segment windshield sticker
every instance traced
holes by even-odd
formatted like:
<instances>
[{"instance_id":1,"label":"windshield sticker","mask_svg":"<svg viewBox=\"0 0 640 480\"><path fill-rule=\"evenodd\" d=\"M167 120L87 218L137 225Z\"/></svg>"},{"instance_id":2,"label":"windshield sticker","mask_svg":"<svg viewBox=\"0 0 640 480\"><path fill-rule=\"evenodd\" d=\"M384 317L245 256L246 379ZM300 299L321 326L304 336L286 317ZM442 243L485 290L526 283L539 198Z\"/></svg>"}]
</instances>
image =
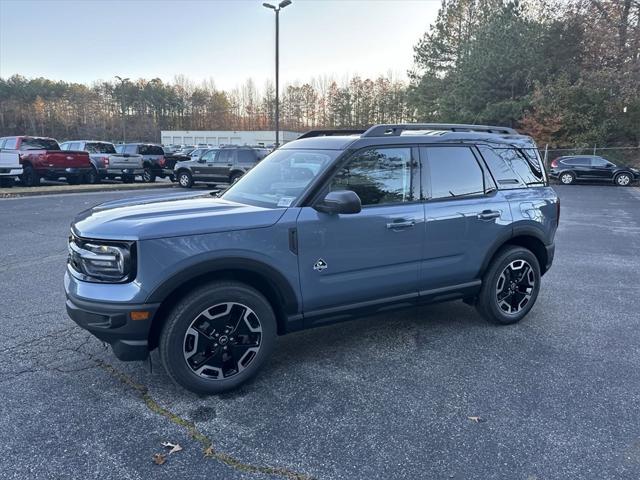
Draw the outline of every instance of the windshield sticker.
<instances>
[{"instance_id":1,"label":"windshield sticker","mask_svg":"<svg viewBox=\"0 0 640 480\"><path fill-rule=\"evenodd\" d=\"M278 201L277 206L280 207L288 207L292 204L295 199L295 197L283 197Z\"/></svg>"}]
</instances>

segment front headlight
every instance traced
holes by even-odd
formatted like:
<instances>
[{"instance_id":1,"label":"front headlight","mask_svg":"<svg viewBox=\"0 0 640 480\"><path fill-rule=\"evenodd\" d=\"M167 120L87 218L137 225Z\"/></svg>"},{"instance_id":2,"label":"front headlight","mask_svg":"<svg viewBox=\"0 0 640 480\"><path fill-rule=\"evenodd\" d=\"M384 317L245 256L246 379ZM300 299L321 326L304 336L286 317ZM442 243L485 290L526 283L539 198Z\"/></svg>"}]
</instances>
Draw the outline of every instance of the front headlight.
<instances>
[{"instance_id":1,"label":"front headlight","mask_svg":"<svg viewBox=\"0 0 640 480\"><path fill-rule=\"evenodd\" d=\"M135 276L135 242L118 242L84 239L71 235L69 239L69 255L68 262L74 275L84 281L108 283L122 283L132 280Z\"/></svg>"}]
</instances>

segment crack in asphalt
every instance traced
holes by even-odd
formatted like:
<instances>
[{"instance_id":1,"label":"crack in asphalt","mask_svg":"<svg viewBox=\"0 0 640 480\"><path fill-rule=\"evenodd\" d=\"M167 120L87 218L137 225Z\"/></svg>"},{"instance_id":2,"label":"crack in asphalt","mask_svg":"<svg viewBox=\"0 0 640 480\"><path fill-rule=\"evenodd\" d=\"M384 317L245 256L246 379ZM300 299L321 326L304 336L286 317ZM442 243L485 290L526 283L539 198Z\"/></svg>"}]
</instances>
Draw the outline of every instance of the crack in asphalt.
<instances>
[{"instance_id":1,"label":"crack in asphalt","mask_svg":"<svg viewBox=\"0 0 640 480\"><path fill-rule=\"evenodd\" d=\"M213 441L199 430L193 422L178 415L162 405L152 397L147 387L85 348L94 339L91 335L72 326L46 335L5 348L0 353L7 354L18 353L12 357L19 360L22 348L29 347L31 353L34 347L41 354L26 356L32 364L17 371L0 371L0 384L25 374L53 371L66 374L71 374L97 368L101 369L117 380L135 394L140 397L147 409L186 430L189 435L202 446L204 458L215 460L227 466L244 473L270 475L292 480L313 480L314 477L285 468L250 464L214 448ZM55 340L59 340L65 337L67 346L53 346ZM81 356L80 360L59 355L66 352ZM48 354L52 354L64 362L61 364L55 364ZM74 342L74 336L79 338Z\"/></svg>"},{"instance_id":2,"label":"crack in asphalt","mask_svg":"<svg viewBox=\"0 0 640 480\"><path fill-rule=\"evenodd\" d=\"M211 439L198 430L194 423L177 415L159 404L150 394L147 387L137 382L129 376L100 359L94 359L95 363L141 397L147 408L158 415L164 417L173 423L185 429L191 437L203 446L203 453L206 458L214 459L228 466L245 473L265 474L295 480L313 480L313 477L280 467L260 466L243 462L236 458L223 452L216 450Z\"/></svg>"}]
</instances>

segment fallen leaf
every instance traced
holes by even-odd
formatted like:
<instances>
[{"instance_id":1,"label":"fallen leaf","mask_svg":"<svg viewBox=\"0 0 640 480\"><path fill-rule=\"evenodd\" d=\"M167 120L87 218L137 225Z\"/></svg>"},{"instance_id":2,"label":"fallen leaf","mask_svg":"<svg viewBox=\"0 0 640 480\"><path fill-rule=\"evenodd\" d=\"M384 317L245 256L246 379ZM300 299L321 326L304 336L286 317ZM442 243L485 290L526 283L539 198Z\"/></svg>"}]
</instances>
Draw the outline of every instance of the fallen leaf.
<instances>
[{"instance_id":1,"label":"fallen leaf","mask_svg":"<svg viewBox=\"0 0 640 480\"><path fill-rule=\"evenodd\" d=\"M169 453L167 454L172 454L180 451L184 449L178 444L173 444L169 442L163 442L162 445L163 446L170 449Z\"/></svg>"},{"instance_id":2,"label":"fallen leaf","mask_svg":"<svg viewBox=\"0 0 640 480\"><path fill-rule=\"evenodd\" d=\"M161 454L157 453L153 455L153 460L157 465L161 465L165 463L166 461L166 456L165 454Z\"/></svg>"},{"instance_id":3,"label":"fallen leaf","mask_svg":"<svg viewBox=\"0 0 640 480\"><path fill-rule=\"evenodd\" d=\"M479 416L469 416L468 419L477 423L482 423L486 421L487 420Z\"/></svg>"},{"instance_id":4,"label":"fallen leaf","mask_svg":"<svg viewBox=\"0 0 640 480\"><path fill-rule=\"evenodd\" d=\"M210 457L214 456L214 452L212 446L210 446L205 449L204 450L203 452L206 457Z\"/></svg>"}]
</instances>

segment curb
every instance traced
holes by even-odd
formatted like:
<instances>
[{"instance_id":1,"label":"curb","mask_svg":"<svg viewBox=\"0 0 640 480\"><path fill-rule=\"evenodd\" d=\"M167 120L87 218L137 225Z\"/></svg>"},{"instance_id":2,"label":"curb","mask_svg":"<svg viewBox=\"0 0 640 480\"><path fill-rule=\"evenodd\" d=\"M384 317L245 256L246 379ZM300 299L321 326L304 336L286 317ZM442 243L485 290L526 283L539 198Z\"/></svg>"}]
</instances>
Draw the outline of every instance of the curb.
<instances>
[{"instance_id":1,"label":"curb","mask_svg":"<svg viewBox=\"0 0 640 480\"><path fill-rule=\"evenodd\" d=\"M0 198L7 198L36 196L58 194L81 193L104 192L114 191L141 190L176 187L176 183L153 183L151 184L111 184L79 185L72 186L64 185L43 186L35 187L22 187L0 188Z\"/></svg>"}]
</instances>

